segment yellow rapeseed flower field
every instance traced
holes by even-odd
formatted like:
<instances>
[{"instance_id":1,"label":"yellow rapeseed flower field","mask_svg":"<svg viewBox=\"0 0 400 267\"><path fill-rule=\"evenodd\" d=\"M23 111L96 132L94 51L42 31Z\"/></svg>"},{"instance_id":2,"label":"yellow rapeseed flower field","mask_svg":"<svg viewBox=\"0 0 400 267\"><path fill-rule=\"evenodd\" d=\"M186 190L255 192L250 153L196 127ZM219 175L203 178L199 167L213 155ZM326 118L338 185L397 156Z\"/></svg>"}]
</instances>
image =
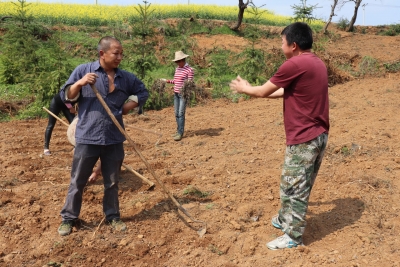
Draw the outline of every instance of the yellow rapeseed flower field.
<instances>
[{"instance_id":1,"label":"yellow rapeseed flower field","mask_svg":"<svg viewBox=\"0 0 400 267\"><path fill-rule=\"evenodd\" d=\"M124 23L138 16L138 11L134 8L138 5L121 6L115 5L66 4L52 3L28 2L27 10L27 14L32 16L38 21L50 24L54 24L61 23L69 25L85 25L92 26L107 25L110 23ZM151 4L151 8L155 17L159 19L172 18L186 18L194 16L199 19L212 19L232 21L237 20L238 10L237 6L199 5L192 4L190 5L167 5ZM260 23L267 25L275 25L282 26L287 25L291 22L290 17L277 15L265 9L260 9L263 11L260 17ZM18 1L2 1L0 4L0 16L4 16L16 14ZM251 19L253 15L246 12L244 18L244 22Z\"/></svg>"}]
</instances>

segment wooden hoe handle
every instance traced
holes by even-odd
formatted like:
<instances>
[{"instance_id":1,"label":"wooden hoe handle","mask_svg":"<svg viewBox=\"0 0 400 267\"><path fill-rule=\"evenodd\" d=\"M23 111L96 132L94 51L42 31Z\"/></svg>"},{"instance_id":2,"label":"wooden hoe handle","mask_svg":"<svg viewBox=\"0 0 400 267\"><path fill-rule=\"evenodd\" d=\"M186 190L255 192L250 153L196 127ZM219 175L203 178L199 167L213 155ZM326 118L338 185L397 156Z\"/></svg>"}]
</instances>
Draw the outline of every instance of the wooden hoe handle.
<instances>
[{"instance_id":1,"label":"wooden hoe handle","mask_svg":"<svg viewBox=\"0 0 400 267\"><path fill-rule=\"evenodd\" d=\"M140 158L144 163L149 171L157 182L163 189L164 191L169 197L176 206L181 211L190 219L194 222L202 223L205 224L204 222L197 220L193 219L187 211L181 205L174 197L171 193L165 186L156 174L149 163L148 162L143 156L132 139L131 139L129 135L127 135L125 131L114 116L102 97L95 86L95 85L91 84L91 87L100 102L114 123L120 131L125 137L133 147L135 151ZM206 230L202 229L198 231L198 233L202 232L204 235L205 231Z\"/></svg>"}]
</instances>

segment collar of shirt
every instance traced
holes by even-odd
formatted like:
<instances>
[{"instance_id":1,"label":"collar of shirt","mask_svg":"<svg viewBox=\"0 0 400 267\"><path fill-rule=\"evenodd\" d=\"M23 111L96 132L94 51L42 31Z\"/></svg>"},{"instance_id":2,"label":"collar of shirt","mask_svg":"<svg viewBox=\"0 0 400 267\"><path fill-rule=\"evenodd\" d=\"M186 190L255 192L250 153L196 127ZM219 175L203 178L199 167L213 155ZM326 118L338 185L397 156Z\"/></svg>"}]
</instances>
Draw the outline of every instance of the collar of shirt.
<instances>
[{"instance_id":1,"label":"collar of shirt","mask_svg":"<svg viewBox=\"0 0 400 267\"><path fill-rule=\"evenodd\" d=\"M102 66L101 65L99 60L98 60L93 63L94 67L94 70L98 71L100 70L104 72L104 70ZM114 71L115 69L115 77L122 77L121 72L119 68L115 68Z\"/></svg>"},{"instance_id":2,"label":"collar of shirt","mask_svg":"<svg viewBox=\"0 0 400 267\"><path fill-rule=\"evenodd\" d=\"M189 63L185 63L186 64L182 67L179 67L179 66L176 68L184 68L190 65L187 64Z\"/></svg>"}]
</instances>

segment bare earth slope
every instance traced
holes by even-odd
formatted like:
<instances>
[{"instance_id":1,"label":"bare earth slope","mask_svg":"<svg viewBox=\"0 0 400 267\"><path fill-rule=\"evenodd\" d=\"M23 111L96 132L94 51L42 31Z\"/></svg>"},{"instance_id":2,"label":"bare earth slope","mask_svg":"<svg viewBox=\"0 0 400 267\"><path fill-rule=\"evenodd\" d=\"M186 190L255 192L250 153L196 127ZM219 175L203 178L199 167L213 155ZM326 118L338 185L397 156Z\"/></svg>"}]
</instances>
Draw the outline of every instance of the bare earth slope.
<instances>
[{"instance_id":1,"label":"bare earth slope","mask_svg":"<svg viewBox=\"0 0 400 267\"><path fill-rule=\"evenodd\" d=\"M179 142L172 141L171 135L176 128L172 108L146 112L146 116L128 115L125 119L126 124L163 134L157 146L158 135L126 127L128 133L166 186L194 218L207 223L207 233L201 238L195 231L203 225L189 221L190 228L180 219L176 208L158 185L152 191L136 176L122 168L120 191L121 214L128 227L126 233L115 233L103 222L102 205L102 179L88 186L85 192L81 215L82 223L69 236L60 237L57 232L60 221L59 213L64 201L69 183L72 149L66 138L66 127L58 121L51 143L52 157L41 156L47 120L16 121L0 124L0 266L188 266L344 266L400 266L399 246L400 208L400 134L400 73L378 77L357 79L330 88L331 128L327 153L311 196L304 247L279 251L269 251L264 244L282 234L271 226L270 219L278 210L280 170L285 148L281 100L252 99L235 104L225 100L210 100L202 105L187 109L186 137ZM372 35L344 35L338 41L328 44L326 50L333 53L367 55L383 61L400 60L399 37L383 37ZM125 163L152 181L156 182L127 142ZM245 45L244 39L224 36L224 42L216 45ZM198 36L198 43L215 45L220 37ZM206 197L184 193L191 188L198 188ZM263 44L267 46L281 47L278 37Z\"/></svg>"}]
</instances>

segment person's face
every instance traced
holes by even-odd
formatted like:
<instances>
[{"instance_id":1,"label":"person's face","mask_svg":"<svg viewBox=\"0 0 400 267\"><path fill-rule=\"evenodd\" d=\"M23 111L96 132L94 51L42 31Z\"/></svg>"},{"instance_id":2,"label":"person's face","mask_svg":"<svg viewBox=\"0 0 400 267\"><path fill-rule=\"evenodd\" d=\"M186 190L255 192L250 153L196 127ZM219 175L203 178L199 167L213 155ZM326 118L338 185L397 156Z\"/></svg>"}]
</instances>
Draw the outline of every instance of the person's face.
<instances>
[{"instance_id":1,"label":"person's face","mask_svg":"<svg viewBox=\"0 0 400 267\"><path fill-rule=\"evenodd\" d=\"M181 68L185 65L185 59L182 59L174 62Z\"/></svg>"},{"instance_id":2,"label":"person's face","mask_svg":"<svg viewBox=\"0 0 400 267\"><path fill-rule=\"evenodd\" d=\"M123 56L123 50L122 45L118 42L112 42L109 49L106 51L100 51L100 55L105 68L117 68L122 60Z\"/></svg>"},{"instance_id":3,"label":"person's face","mask_svg":"<svg viewBox=\"0 0 400 267\"><path fill-rule=\"evenodd\" d=\"M287 44L286 36L284 35L282 35L282 50L286 58L286 59L290 59L294 55L295 45L296 47L295 43L294 43L290 45Z\"/></svg>"}]
</instances>

